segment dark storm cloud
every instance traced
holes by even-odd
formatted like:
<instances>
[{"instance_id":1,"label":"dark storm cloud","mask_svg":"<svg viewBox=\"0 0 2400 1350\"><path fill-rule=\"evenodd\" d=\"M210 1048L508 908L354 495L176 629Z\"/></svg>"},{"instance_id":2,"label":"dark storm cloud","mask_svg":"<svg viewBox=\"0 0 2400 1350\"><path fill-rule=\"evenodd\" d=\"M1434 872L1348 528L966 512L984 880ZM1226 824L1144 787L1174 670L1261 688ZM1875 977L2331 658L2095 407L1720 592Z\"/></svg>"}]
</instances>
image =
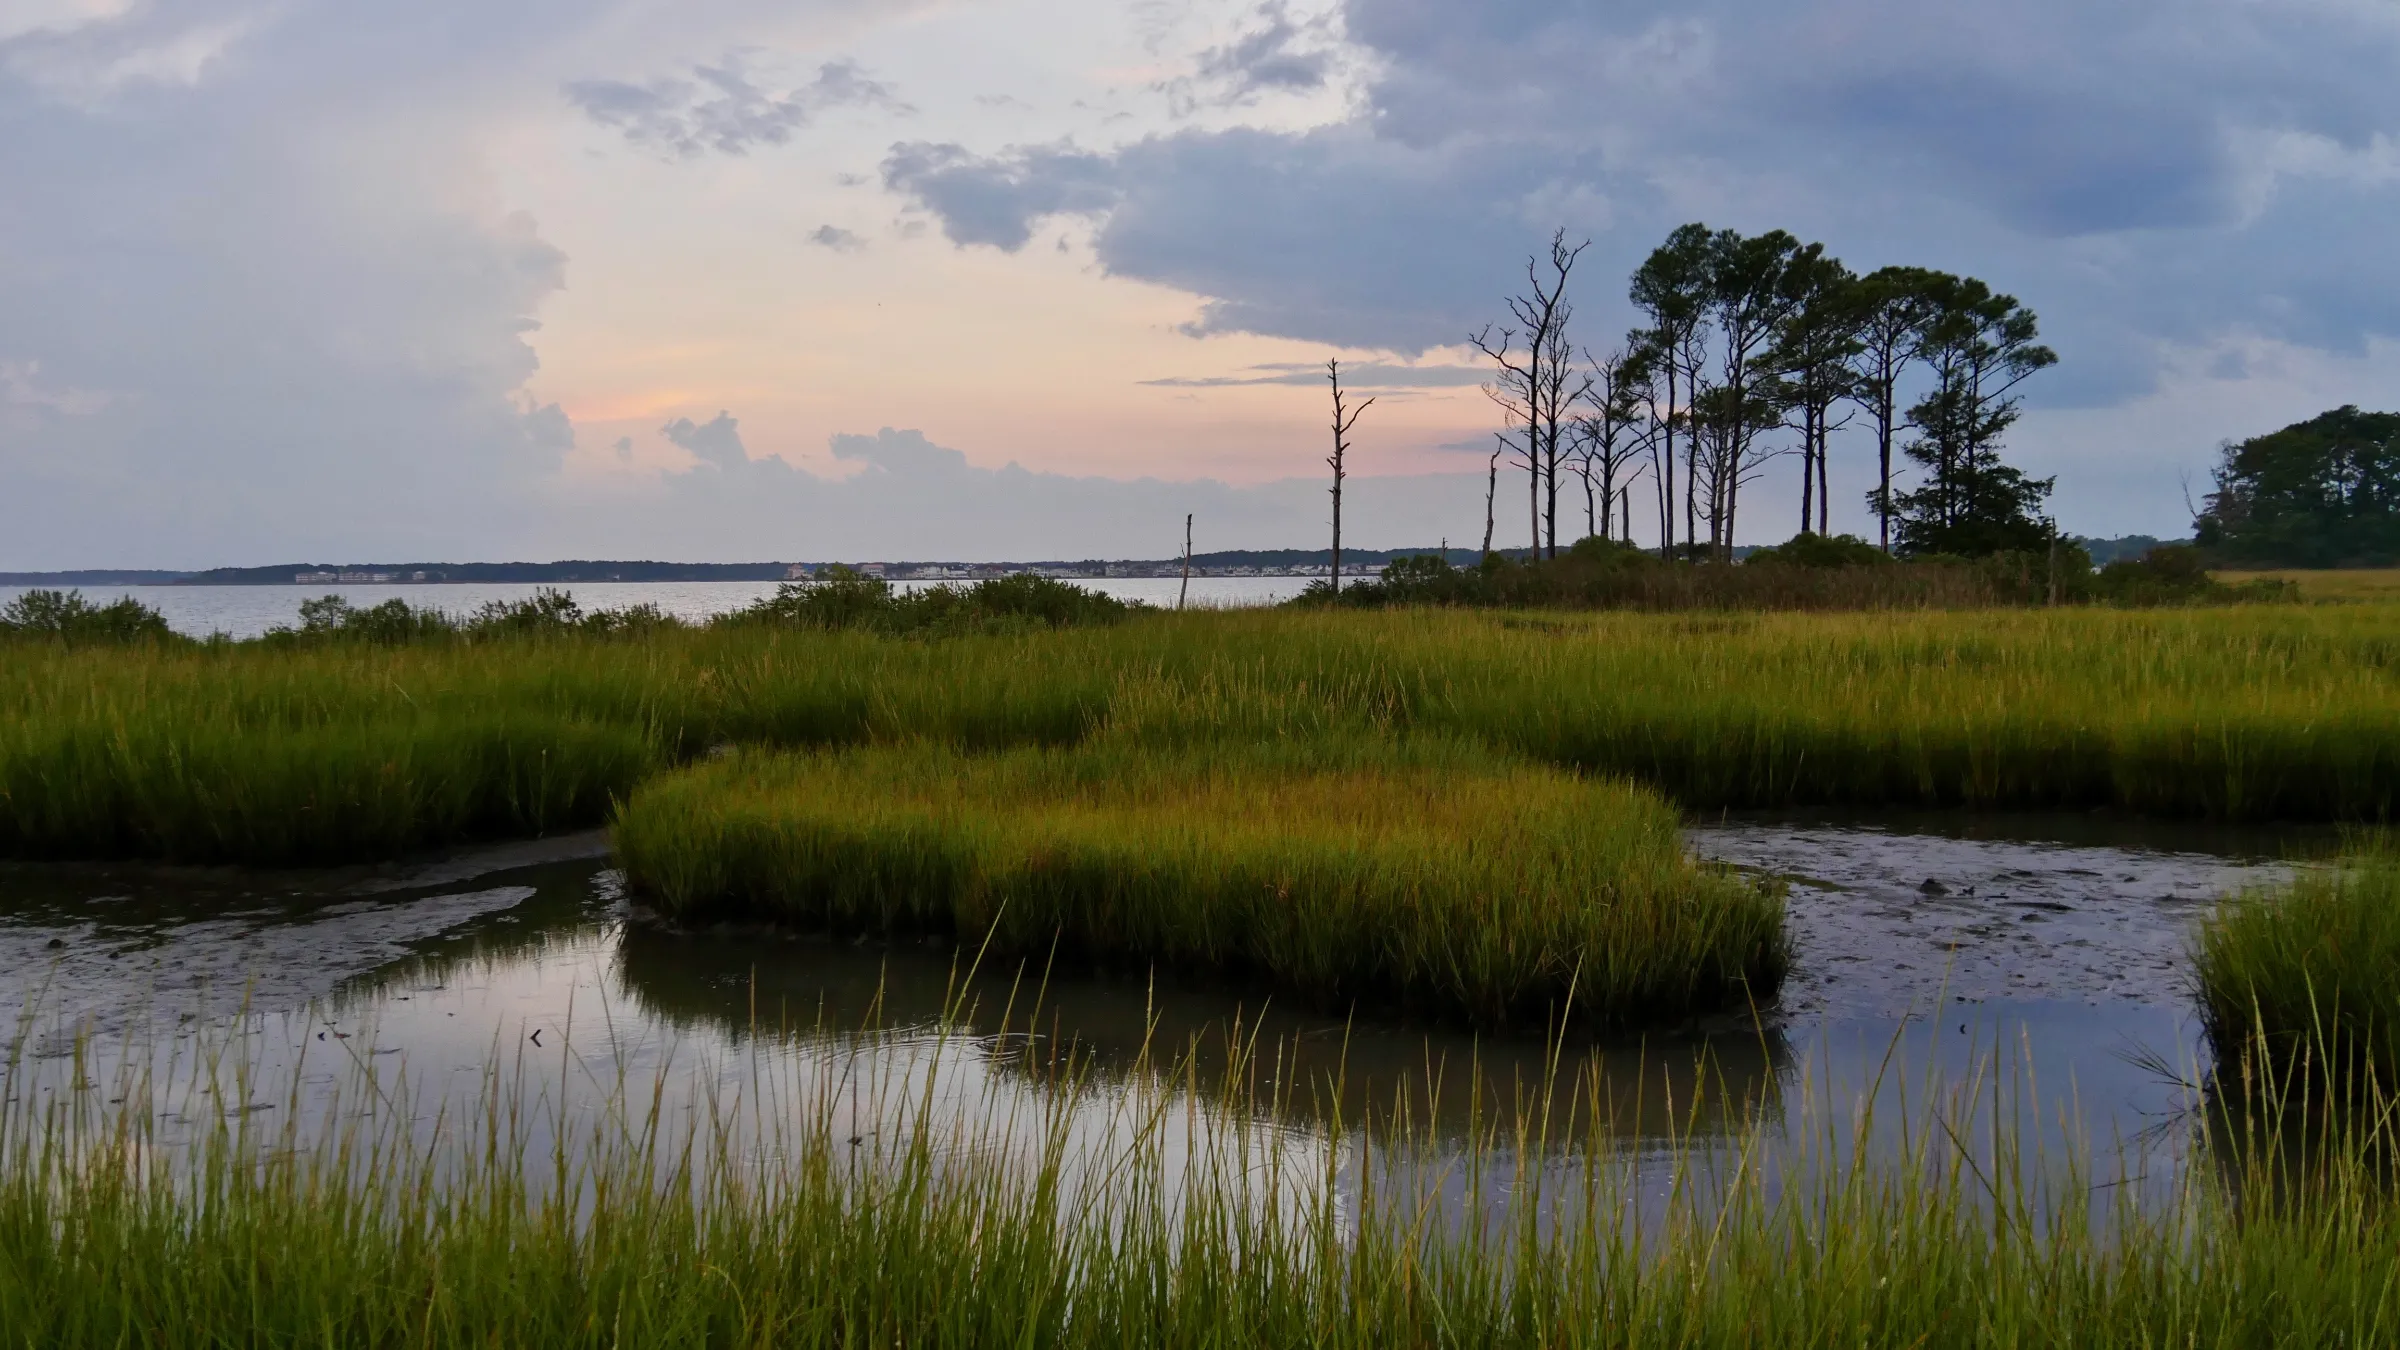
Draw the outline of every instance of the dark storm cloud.
<instances>
[{"instance_id":1,"label":"dark storm cloud","mask_svg":"<svg viewBox=\"0 0 2400 1350\"><path fill-rule=\"evenodd\" d=\"M1365 112L1348 124L1295 133L1237 130L1157 136L1101 156L1059 148L978 156L947 146L937 173L886 171L886 183L938 214L956 242L1019 244L1045 214L1094 216L1099 259L1112 274L1181 287L1204 298L1195 332L1245 331L1407 351L1450 341L1485 316L1554 222L1595 234L1586 317L1597 325L1623 321L1622 276L1664 230L1685 219L1819 237L1856 266L1918 262L1986 275L2039 309L2071 359L2040 396L2104 402L2144 386L2158 342L2203 340L2233 328L2348 350L2371 334L2400 334L2400 260L2385 240L2400 197L2393 148L2400 126L2400 8L2348 0L2266 6L2231 0L1928 6L1903 0L1717 0L1694 5L1590 0L1350 0L1342 27L1369 60ZM1605 203L1593 220L1562 219L1573 200Z\"/></svg>"}]
</instances>

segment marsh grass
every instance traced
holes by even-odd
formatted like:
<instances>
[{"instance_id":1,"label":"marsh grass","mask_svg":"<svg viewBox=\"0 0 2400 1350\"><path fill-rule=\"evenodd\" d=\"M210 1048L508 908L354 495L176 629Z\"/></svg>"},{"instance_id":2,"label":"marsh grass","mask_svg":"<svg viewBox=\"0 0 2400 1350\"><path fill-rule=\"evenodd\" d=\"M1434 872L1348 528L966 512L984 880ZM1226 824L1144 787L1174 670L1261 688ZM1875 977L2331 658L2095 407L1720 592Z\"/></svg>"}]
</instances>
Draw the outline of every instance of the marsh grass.
<instances>
[{"instance_id":1,"label":"marsh grass","mask_svg":"<svg viewBox=\"0 0 2400 1350\"><path fill-rule=\"evenodd\" d=\"M252 861L371 856L491 832L590 826L636 781L727 744L795 748L933 740L970 750L1074 743L1104 730L1159 746L1430 734L1475 741L1533 762L1640 780L1689 809L1825 805L2124 810L2219 819L2381 820L2400 806L2400 605L2123 612L2102 610L1879 614L1503 614L1439 611L1146 614L1109 626L918 639L767 624L467 643L75 647L52 643L0 644L0 804L9 852ZM539 762L546 748L555 789L469 781ZM520 748L513 757L463 749L489 734Z\"/></svg>"},{"instance_id":2,"label":"marsh grass","mask_svg":"<svg viewBox=\"0 0 2400 1350\"><path fill-rule=\"evenodd\" d=\"M2302 873L2287 885L2230 897L2197 933L2193 952L2194 986L2223 1090L2260 1102L2333 1103L2348 1117L2364 1103L2383 1103L2400 1081L2400 864L2400 850L2388 836L2360 836L2333 867ZM2337 1118L2323 1128L2355 1128Z\"/></svg>"},{"instance_id":3,"label":"marsh grass","mask_svg":"<svg viewBox=\"0 0 2400 1350\"><path fill-rule=\"evenodd\" d=\"M216 1113L195 1139L164 1140L149 1083L40 1098L20 1090L0 1113L0 1327L26 1345L1390 1346L2369 1346L2400 1335L2400 1284L2391 1277L2400 1218L2373 1180L2337 1168L2292 1204L2249 1204L2247 1161L2230 1152L2143 1204L2127 1189L2094 1188L2075 1159L2042 1158L1978 1113L1999 1079L1923 1092L1898 1123L1830 1105L1805 1124L1682 1151L1665 1171L1629 1169L1590 1128L1610 1110L1556 1074L1521 1108L1436 1138L1415 1123L1442 1113L1401 1099L1376 1116L1299 1131L1260 1128L1295 1085L1263 1061L1200 1095L1166 1046L1156 1071L1102 1092L1072 1063L1052 1064L1037 1094L940 1103L931 1076L887 1080L882 1131L854 1133L853 1074L829 1071L794 1083L755 1059L747 1082L687 1113L662 1094L618 1087L595 1109L569 1112L496 1055L476 1095L445 1116L355 1109L382 1094L360 1086L314 1111ZM978 1047L938 1038L930 1053L959 1064Z\"/></svg>"},{"instance_id":4,"label":"marsh grass","mask_svg":"<svg viewBox=\"0 0 2400 1350\"><path fill-rule=\"evenodd\" d=\"M1334 1004L1386 1002L1480 1024L1543 1023L1569 1014L1604 1023L1654 1023L1771 1001L1788 960L1779 887L1694 863L1683 849L1673 808L1639 787L1526 765L1457 741L1304 741L1167 750L1104 736L1073 750L1027 749L970 757L933 743L811 755L737 755L645 784L619 814L612 836L630 881L677 921L760 920L840 932L989 934L999 952L1250 976Z\"/></svg>"}]
</instances>

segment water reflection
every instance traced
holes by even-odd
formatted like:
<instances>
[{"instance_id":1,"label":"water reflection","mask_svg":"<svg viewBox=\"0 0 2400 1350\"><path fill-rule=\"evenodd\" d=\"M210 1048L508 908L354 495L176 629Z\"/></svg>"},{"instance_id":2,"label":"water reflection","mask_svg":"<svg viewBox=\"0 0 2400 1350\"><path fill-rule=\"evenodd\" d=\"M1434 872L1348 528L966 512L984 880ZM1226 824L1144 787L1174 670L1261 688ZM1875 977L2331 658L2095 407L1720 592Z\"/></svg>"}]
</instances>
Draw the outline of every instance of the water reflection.
<instances>
[{"instance_id":1,"label":"water reflection","mask_svg":"<svg viewBox=\"0 0 2400 1350\"><path fill-rule=\"evenodd\" d=\"M1063 1065L1106 1080L1173 1072L1195 1096L1266 1101L1292 1126L1356 1124L1407 1112L1421 1128L1455 1139L1483 1122L1567 1103L1600 1115L1599 1133L1619 1145L1655 1145L1740 1131L1773 1112L1789 1048L1782 1030L1772 1026L1560 1045L1529 1037L1486 1037L1375 1020L1337 1020L1257 995L1103 973L1051 978L1033 963L976 967L973 954L938 947L869 945L805 938L677 934L629 925L616 940L615 972L628 999L662 1023L706 1027L730 1039L820 1037L856 1027L949 1028L985 1047L994 1066L1039 1083L1057 1078Z\"/></svg>"},{"instance_id":2,"label":"water reflection","mask_svg":"<svg viewBox=\"0 0 2400 1350\"><path fill-rule=\"evenodd\" d=\"M930 1128L961 1153L1037 1157L1063 1147L1104 1160L1131 1138L1170 1139L1177 1157L1254 1149L1341 1192L1407 1175L1463 1212L1499 1205L1531 1176L1563 1188L1599 1166L1650 1194L1687 1161L1861 1119L1867 1151L1896 1151L1927 1101L1943 1096L1973 1148L2004 1131L2037 1153L2090 1161L2094 1194L2172 1186L2193 1148L2200 1047L2172 961L2208 894L2272 869L2199 849L2207 838L2024 840L1984 827L1908 834L1894 824L1728 821L1694 833L1704 852L1806 878L1794 904L1806 968L1764 1025L1565 1045L1336 1017L1250 992L1117 975L1054 976L1010 963L965 973L972 955L943 947L664 932L635 923L595 837L489 852L427 868L279 874L132 868L0 868L0 1007L33 1029L5 1086L14 1103L108 1101L131 1075L174 1084L162 1128L199 1130L228 1119L372 1120L412 1128L451 1127L503 1085L537 1105L517 1143L532 1151L623 1123L631 1102L685 1130L733 1117L743 1138L767 1142L818 1123L867 1157L897 1135ZM1338 1158L1327 1150L1363 1126L1405 1144Z\"/></svg>"}]
</instances>

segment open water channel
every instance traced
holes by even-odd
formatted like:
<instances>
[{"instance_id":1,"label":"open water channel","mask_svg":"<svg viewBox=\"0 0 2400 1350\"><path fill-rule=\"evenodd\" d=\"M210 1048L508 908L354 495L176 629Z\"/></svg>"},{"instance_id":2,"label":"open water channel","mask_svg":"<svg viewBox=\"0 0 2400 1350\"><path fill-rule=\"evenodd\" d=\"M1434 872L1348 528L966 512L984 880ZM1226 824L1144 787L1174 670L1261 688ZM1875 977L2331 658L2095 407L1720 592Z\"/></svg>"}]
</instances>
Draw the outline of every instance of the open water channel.
<instances>
[{"instance_id":1,"label":"open water channel","mask_svg":"<svg viewBox=\"0 0 2400 1350\"><path fill-rule=\"evenodd\" d=\"M5 1090L16 1107L121 1096L141 1070L168 1086L148 1100L161 1139L211 1130L229 1118L332 1120L361 1111L417 1128L460 1119L498 1084L539 1105L522 1138L530 1150L636 1103L659 1103L669 1125L829 1111L853 1141L873 1140L916 1109L949 1114L1006 1143L1014 1119L1055 1122L1057 1065L1080 1065L1075 1128L1098 1137L1123 1129L1128 1102L1186 1097L1193 1122L1211 1118L1233 1046L1250 1045L1254 1095L1232 1127L1307 1143L1338 1110L1348 1122L1408 1100L1419 1140L1461 1141L1541 1081L1557 1046L1338 1015L1250 992L1124 975L1053 975L987 961L945 945L666 930L642 920L595 833L483 849L416 865L301 873L23 864L0 867L0 1011L18 1031ZM2333 850L2330 832L2245 832L2058 817L1732 817L1693 822L1687 836L1700 855L1789 879L1797 966L1773 1007L1592 1047L1577 1040L1566 1060L1599 1084L1598 1130L1560 1149L1664 1174L1688 1155L1756 1131L1800 1133L1932 1090L1982 1091L2103 1187L2169 1185L2191 1149L2195 1085L2205 1068L2184 970L2193 925L2221 894L2275 881Z\"/></svg>"}]
</instances>

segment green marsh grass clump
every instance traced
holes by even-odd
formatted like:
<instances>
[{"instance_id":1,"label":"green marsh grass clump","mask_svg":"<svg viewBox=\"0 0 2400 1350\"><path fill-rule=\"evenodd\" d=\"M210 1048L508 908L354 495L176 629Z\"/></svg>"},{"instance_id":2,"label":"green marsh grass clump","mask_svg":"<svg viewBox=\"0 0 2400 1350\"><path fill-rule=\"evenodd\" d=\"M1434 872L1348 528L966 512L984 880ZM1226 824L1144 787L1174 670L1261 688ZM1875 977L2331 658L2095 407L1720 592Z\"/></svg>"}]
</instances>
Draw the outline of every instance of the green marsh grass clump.
<instances>
[{"instance_id":1,"label":"green marsh grass clump","mask_svg":"<svg viewBox=\"0 0 2400 1350\"><path fill-rule=\"evenodd\" d=\"M2204 924L2193 946L2194 977L2204 1026L2223 1078L2248 1077L2272 1092L2294 1092L2323 1071L2347 1093L2384 1097L2400 1084L2400 848L2383 838L2355 849L2330 868L2302 873L2287 886L2235 896Z\"/></svg>"},{"instance_id":2,"label":"green marsh grass clump","mask_svg":"<svg viewBox=\"0 0 2400 1350\"><path fill-rule=\"evenodd\" d=\"M1166 1062L1154 1087L1107 1093L1068 1065L1045 1075L1038 1095L965 1100L945 1111L929 1085L861 1135L848 1073L788 1086L768 1071L690 1114L626 1089L573 1117L524 1088L522 1068L493 1063L482 1095L441 1116L355 1109L372 1084L332 1107L202 1112L199 1139L169 1140L147 1085L8 1099L0 1119L0 1323L12 1343L50 1347L868 1346L1550 1348L2375 1346L2400 1337L2400 1213L2367 1180L2339 1171L2291 1206L2244 1206L2242 1160L2185 1168L2163 1197L2100 1188L1938 1095L1882 1148L1870 1109L1782 1135L1756 1130L1641 1180L1591 1127L1607 1106L1537 1084L1531 1110L1484 1118L1462 1138L1427 1134L1405 1102L1369 1121L1301 1130L1245 1128L1274 1115L1262 1068L1200 1095Z\"/></svg>"},{"instance_id":3,"label":"green marsh grass clump","mask_svg":"<svg viewBox=\"0 0 2400 1350\"><path fill-rule=\"evenodd\" d=\"M979 640L959 649L845 633L666 632L602 642L581 635L500 643L323 643L105 650L42 644L0 649L0 855L261 863L367 861L472 839L595 826L645 777L730 742L812 747L927 734L966 748L1073 741L1105 714L1113 677L1103 669L1063 671L1021 658L1026 638Z\"/></svg>"},{"instance_id":4,"label":"green marsh grass clump","mask_svg":"<svg viewBox=\"0 0 2400 1350\"><path fill-rule=\"evenodd\" d=\"M725 746L821 747L931 740L967 750L1075 743L1107 727L1159 748L1306 738L1448 737L1544 764L1643 782L1690 811L1816 805L2123 810L2229 820L2384 820L2400 814L2400 604L2145 610L2083 609L1856 614L1491 612L1459 609L1134 614L1121 623L960 633L938 639L774 623L632 629L597 637L579 628L491 641L151 643L0 642L0 816L42 820L38 828L0 822L1 848L90 857L150 856L209 830L167 826L154 816L205 824L249 797L312 737L340 736L365 749L324 759L320 793L366 802L435 761L400 754L459 728L525 727L524 757L587 731L643 747L633 769L592 776L541 828L595 825L632 781ZM222 821L206 857L233 862L287 858L324 816L314 807L253 848L245 827ZM300 851L324 859L376 841L450 842L437 828L358 832L346 823Z\"/></svg>"},{"instance_id":5,"label":"green marsh grass clump","mask_svg":"<svg viewBox=\"0 0 2400 1350\"><path fill-rule=\"evenodd\" d=\"M1570 1016L1601 1023L1655 1023L1771 1001L1787 962L1780 891L1689 859L1671 806L1640 788L1509 761L1466 744L1362 741L1165 749L1103 739L1077 750L1026 749L972 757L932 744L806 755L736 755L644 785L618 815L613 838L630 880L679 921L760 920L852 932L933 931L993 942L1000 952L1226 972L1339 1004L1364 998L1492 1025Z\"/></svg>"}]
</instances>

